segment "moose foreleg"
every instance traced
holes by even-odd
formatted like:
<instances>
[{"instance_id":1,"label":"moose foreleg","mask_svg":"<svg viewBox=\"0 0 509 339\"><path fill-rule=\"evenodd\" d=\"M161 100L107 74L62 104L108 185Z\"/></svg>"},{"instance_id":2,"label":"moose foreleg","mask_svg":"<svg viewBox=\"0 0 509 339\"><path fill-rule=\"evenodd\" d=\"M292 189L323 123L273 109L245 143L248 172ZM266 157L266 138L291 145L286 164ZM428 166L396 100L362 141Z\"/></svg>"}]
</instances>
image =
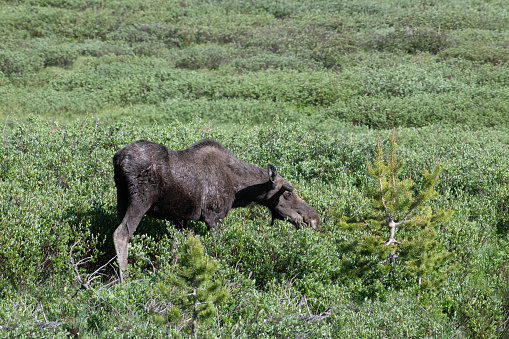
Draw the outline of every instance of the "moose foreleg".
<instances>
[{"instance_id":1,"label":"moose foreleg","mask_svg":"<svg viewBox=\"0 0 509 339\"><path fill-rule=\"evenodd\" d=\"M148 209L148 207L140 209L130 206L127 211L122 221L115 231L113 235L113 239L119 265L119 272L120 280L123 284L124 280L124 276L123 275L127 269L128 265L128 243L130 238L135 231L137 227L143 216Z\"/></svg>"},{"instance_id":2,"label":"moose foreleg","mask_svg":"<svg viewBox=\"0 0 509 339\"><path fill-rule=\"evenodd\" d=\"M124 280L123 273L127 268L128 247L129 233L125 223L123 223L118 226L113 235L114 244L117 256L119 267L119 276L122 284Z\"/></svg>"}]
</instances>

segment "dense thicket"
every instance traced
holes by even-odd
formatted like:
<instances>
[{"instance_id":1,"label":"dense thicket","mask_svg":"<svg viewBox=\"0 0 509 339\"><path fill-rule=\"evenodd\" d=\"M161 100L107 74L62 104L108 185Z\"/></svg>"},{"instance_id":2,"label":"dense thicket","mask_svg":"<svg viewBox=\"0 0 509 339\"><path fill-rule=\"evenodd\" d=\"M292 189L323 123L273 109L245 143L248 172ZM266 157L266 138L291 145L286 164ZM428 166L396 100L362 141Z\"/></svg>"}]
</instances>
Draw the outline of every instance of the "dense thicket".
<instances>
[{"instance_id":1,"label":"dense thicket","mask_svg":"<svg viewBox=\"0 0 509 339\"><path fill-rule=\"evenodd\" d=\"M0 5L0 337L185 337L182 315L173 311L188 306L173 299L181 292L171 278L183 268L182 255L188 234L193 232L220 267L212 279L222 281L229 300L217 306L213 322L198 322L197 333L206 337L331 337L494 338L507 336L509 305L509 48L509 10L505 0L362 0L358 1L192 0L105 1L99 0L8 0ZM233 210L223 223L221 232L209 232L199 221L178 232L172 223L145 217L131 240L128 284L117 284L111 234L117 225L115 188L112 178L112 156L120 147L142 137L176 149L185 148L204 137L216 138L242 160L264 167L270 162L321 215L320 232L279 221L271 227L267 209L256 207ZM422 174L440 164L441 172L435 198L426 202L417 231L398 229L397 239L412 246L401 246L394 263L388 264L384 245L371 240L389 239L373 199L373 175L366 166L374 163L378 137L385 156L389 151L389 128L396 126L398 158L405 159L394 183L405 183L405 194L416 196L430 183ZM450 218L435 218L440 210ZM418 283L433 282L425 289Z\"/></svg>"}]
</instances>

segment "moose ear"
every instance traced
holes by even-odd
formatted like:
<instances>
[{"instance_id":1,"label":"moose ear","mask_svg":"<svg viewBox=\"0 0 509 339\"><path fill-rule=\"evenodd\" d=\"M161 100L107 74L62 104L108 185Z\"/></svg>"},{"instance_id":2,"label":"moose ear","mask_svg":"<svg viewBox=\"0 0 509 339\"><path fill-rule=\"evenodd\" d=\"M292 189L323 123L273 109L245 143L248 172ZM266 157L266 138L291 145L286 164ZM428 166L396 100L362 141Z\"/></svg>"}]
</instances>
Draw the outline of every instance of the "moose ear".
<instances>
[{"instance_id":1,"label":"moose ear","mask_svg":"<svg viewBox=\"0 0 509 339\"><path fill-rule=\"evenodd\" d=\"M291 192L293 192L293 185L292 187L291 183L287 182L288 183L284 183L282 187L285 190Z\"/></svg>"},{"instance_id":2,"label":"moose ear","mask_svg":"<svg viewBox=\"0 0 509 339\"><path fill-rule=\"evenodd\" d=\"M277 175L277 169L272 164L268 164L268 176L270 181L274 184L276 183Z\"/></svg>"}]
</instances>

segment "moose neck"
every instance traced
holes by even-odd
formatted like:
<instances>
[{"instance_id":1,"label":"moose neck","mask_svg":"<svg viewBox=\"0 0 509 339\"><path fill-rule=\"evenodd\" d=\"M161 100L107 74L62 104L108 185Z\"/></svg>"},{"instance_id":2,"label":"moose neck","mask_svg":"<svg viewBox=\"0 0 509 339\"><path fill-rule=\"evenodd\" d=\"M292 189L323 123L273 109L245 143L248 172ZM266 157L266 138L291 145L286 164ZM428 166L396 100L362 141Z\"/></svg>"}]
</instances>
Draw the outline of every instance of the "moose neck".
<instances>
[{"instance_id":1,"label":"moose neck","mask_svg":"<svg viewBox=\"0 0 509 339\"><path fill-rule=\"evenodd\" d=\"M232 207L243 207L255 204L261 204L267 197L267 193L272 189L272 185L268 179L267 170L245 163L241 163L239 167L235 166L234 171L237 175L238 179L238 183L236 191L235 200Z\"/></svg>"}]
</instances>

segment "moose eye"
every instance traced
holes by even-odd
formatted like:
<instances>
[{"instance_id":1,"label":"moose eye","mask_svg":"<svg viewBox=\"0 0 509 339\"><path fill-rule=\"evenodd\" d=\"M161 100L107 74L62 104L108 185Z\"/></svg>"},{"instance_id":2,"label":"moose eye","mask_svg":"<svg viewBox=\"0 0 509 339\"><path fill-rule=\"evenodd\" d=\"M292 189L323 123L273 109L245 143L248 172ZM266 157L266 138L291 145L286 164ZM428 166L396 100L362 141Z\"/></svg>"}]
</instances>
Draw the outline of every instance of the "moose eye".
<instances>
[{"instance_id":1,"label":"moose eye","mask_svg":"<svg viewBox=\"0 0 509 339\"><path fill-rule=\"evenodd\" d=\"M283 194L284 198L288 199L291 198L292 194L293 193L288 191Z\"/></svg>"}]
</instances>

